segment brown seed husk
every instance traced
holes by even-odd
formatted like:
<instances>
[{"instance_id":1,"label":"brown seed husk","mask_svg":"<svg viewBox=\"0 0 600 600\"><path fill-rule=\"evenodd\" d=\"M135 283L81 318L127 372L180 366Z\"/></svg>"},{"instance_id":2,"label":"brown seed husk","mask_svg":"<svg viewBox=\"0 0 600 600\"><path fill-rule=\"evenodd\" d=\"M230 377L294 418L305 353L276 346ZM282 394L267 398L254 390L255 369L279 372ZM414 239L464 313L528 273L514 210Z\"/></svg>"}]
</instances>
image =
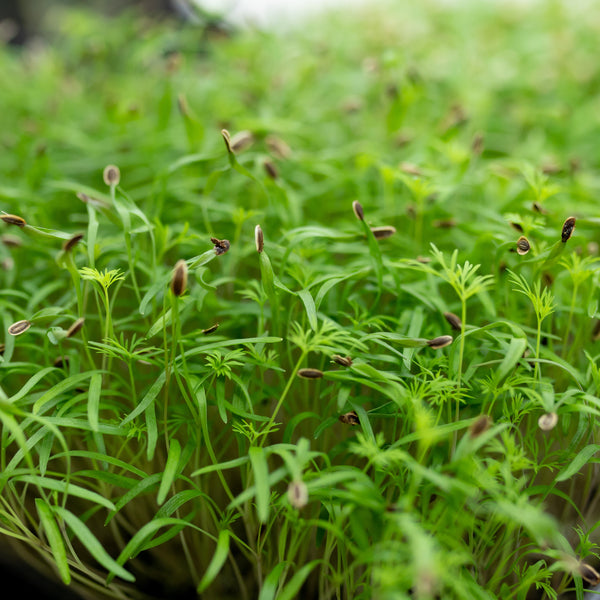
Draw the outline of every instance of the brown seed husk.
<instances>
[{"instance_id":1,"label":"brown seed husk","mask_svg":"<svg viewBox=\"0 0 600 600\"><path fill-rule=\"evenodd\" d=\"M68 356L58 356L54 361L53 366L57 368L67 368L70 360Z\"/></svg>"},{"instance_id":2,"label":"brown seed husk","mask_svg":"<svg viewBox=\"0 0 600 600\"><path fill-rule=\"evenodd\" d=\"M230 138L230 146L231 150L235 153L239 153L250 147L254 142L254 137L252 133L248 130L244 130L237 133Z\"/></svg>"},{"instance_id":3,"label":"brown seed husk","mask_svg":"<svg viewBox=\"0 0 600 600\"><path fill-rule=\"evenodd\" d=\"M273 162L269 160L265 160L263 163L263 167L268 177L276 181L279 177L279 173L276 166Z\"/></svg>"},{"instance_id":4,"label":"brown seed husk","mask_svg":"<svg viewBox=\"0 0 600 600\"><path fill-rule=\"evenodd\" d=\"M323 378L323 372L317 369L311 368L303 368L298 371L297 375L302 378L313 379Z\"/></svg>"},{"instance_id":5,"label":"brown seed husk","mask_svg":"<svg viewBox=\"0 0 600 600\"><path fill-rule=\"evenodd\" d=\"M227 129L222 129L221 132L228 153L232 153L233 152L231 146L231 138L229 133Z\"/></svg>"},{"instance_id":6,"label":"brown seed husk","mask_svg":"<svg viewBox=\"0 0 600 600\"><path fill-rule=\"evenodd\" d=\"M477 133L474 137L472 143L471 148L474 155L481 155L483 151L484 147L484 138L482 133Z\"/></svg>"},{"instance_id":7,"label":"brown seed husk","mask_svg":"<svg viewBox=\"0 0 600 600\"><path fill-rule=\"evenodd\" d=\"M402 162L399 166L400 170L409 175L416 176L421 176L422 172L420 168L416 165L412 163L406 162Z\"/></svg>"},{"instance_id":8,"label":"brown seed husk","mask_svg":"<svg viewBox=\"0 0 600 600\"><path fill-rule=\"evenodd\" d=\"M451 344L453 340L452 336L447 335L443 335L427 341L427 345L434 349L440 349Z\"/></svg>"},{"instance_id":9,"label":"brown seed husk","mask_svg":"<svg viewBox=\"0 0 600 600\"><path fill-rule=\"evenodd\" d=\"M353 363L353 362L350 356L343 357L339 355L333 355L332 358L333 361L338 364L345 367L350 367Z\"/></svg>"},{"instance_id":10,"label":"brown seed husk","mask_svg":"<svg viewBox=\"0 0 600 600\"><path fill-rule=\"evenodd\" d=\"M445 312L444 315L445 318L452 328L457 331L462 331L462 323L460 318L456 314L449 312Z\"/></svg>"},{"instance_id":11,"label":"brown seed husk","mask_svg":"<svg viewBox=\"0 0 600 600\"><path fill-rule=\"evenodd\" d=\"M22 334L30 328L32 324L29 320L21 320L16 322L9 326L8 331L9 334L15 336Z\"/></svg>"},{"instance_id":12,"label":"brown seed husk","mask_svg":"<svg viewBox=\"0 0 600 600\"><path fill-rule=\"evenodd\" d=\"M175 265L170 285L172 293L177 297L181 296L185 291L187 286L188 272L187 262L183 259L180 259Z\"/></svg>"},{"instance_id":13,"label":"brown seed husk","mask_svg":"<svg viewBox=\"0 0 600 600\"><path fill-rule=\"evenodd\" d=\"M471 438L475 438L479 436L489 429L492 423L491 418L487 415L482 415L470 425L469 430L469 434Z\"/></svg>"},{"instance_id":14,"label":"brown seed husk","mask_svg":"<svg viewBox=\"0 0 600 600\"><path fill-rule=\"evenodd\" d=\"M84 235L83 233L79 233L74 235L63 244L63 250L64 252L68 252L71 250L83 239Z\"/></svg>"},{"instance_id":15,"label":"brown seed husk","mask_svg":"<svg viewBox=\"0 0 600 600\"><path fill-rule=\"evenodd\" d=\"M115 165L107 165L103 172L103 179L104 183L108 186L117 186L120 181L120 172L119 168Z\"/></svg>"},{"instance_id":16,"label":"brown seed husk","mask_svg":"<svg viewBox=\"0 0 600 600\"><path fill-rule=\"evenodd\" d=\"M561 240L564 244L570 239L573 233L575 227L576 219L575 217L568 217L565 221L562 228L561 235Z\"/></svg>"},{"instance_id":17,"label":"brown seed husk","mask_svg":"<svg viewBox=\"0 0 600 600\"><path fill-rule=\"evenodd\" d=\"M265 142L270 152L277 158L283 160L289 159L292 153L291 149L284 141L279 138L275 136L270 135L265 138Z\"/></svg>"},{"instance_id":18,"label":"brown seed husk","mask_svg":"<svg viewBox=\"0 0 600 600\"><path fill-rule=\"evenodd\" d=\"M217 323L206 329L202 330L202 332L204 335L208 335L214 332L218 329L219 325L219 323Z\"/></svg>"},{"instance_id":19,"label":"brown seed husk","mask_svg":"<svg viewBox=\"0 0 600 600\"><path fill-rule=\"evenodd\" d=\"M523 233L523 228L521 224L516 222L510 222L510 224L514 229L520 233Z\"/></svg>"},{"instance_id":20,"label":"brown seed husk","mask_svg":"<svg viewBox=\"0 0 600 600\"><path fill-rule=\"evenodd\" d=\"M211 236L210 240L215 246L215 251L216 255L221 255L227 252L230 248L230 243L227 239L220 240Z\"/></svg>"},{"instance_id":21,"label":"brown seed husk","mask_svg":"<svg viewBox=\"0 0 600 600\"><path fill-rule=\"evenodd\" d=\"M264 247L264 237L263 232L259 224L255 228L255 243L257 252L260 253L263 251Z\"/></svg>"},{"instance_id":22,"label":"brown seed husk","mask_svg":"<svg viewBox=\"0 0 600 600\"><path fill-rule=\"evenodd\" d=\"M435 227L438 228L447 229L452 228L456 226L456 220L451 218L447 219L442 219L436 220L431 224Z\"/></svg>"},{"instance_id":23,"label":"brown seed husk","mask_svg":"<svg viewBox=\"0 0 600 600\"><path fill-rule=\"evenodd\" d=\"M382 226L378 227L372 227L371 230L375 238L379 240L384 239L390 237L396 233L396 228L392 226Z\"/></svg>"},{"instance_id":24,"label":"brown seed husk","mask_svg":"<svg viewBox=\"0 0 600 600\"><path fill-rule=\"evenodd\" d=\"M539 202L533 202L532 207L533 210L541 214L548 214L548 211L545 210Z\"/></svg>"},{"instance_id":25,"label":"brown seed husk","mask_svg":"<svg viewBox=\"0 0 600 600\"><path fill-rule=\"evenodd\" d=\"M71 325L67 331L66 335L66 339L72 337L78 333L82 328L86 318L80 317Z\"/></svg>"},{"instance_id":26,"label":"brown seed husk","mask_svg":"<svg viewBox=\"0 0 600 600\"><path fill-rule=\"evenodd\" d=\"M600 582L600 574L597 570L587 563L581 562L578 567L578 571L580 575L586 582L592 586L597 586Z\"/></svg>"},{"instance_id":27,"label":"brown seed husk","mask_svg":"<svg viewBox=\"0 0 600 600\"><path fill-rule=\"evenodd\" d=\"M600 338L600 320L597 320L595 325L592 331L592 340L597 342Z\"/></svg>"},{"instance_id":28,"label":"brown seed husk","mask_svg":"<svg viewBox=\"0 0 600 600\"><path fill-rule=\"evenodd\" d=\"M549 431L553 429L556 425L558 421L558 415L554 412L550 412L552 413L547 413L542 415L538 420L538 425L542 431Z\"/></svg>"},{"instance_id":29,"label":"brown seed husk","mask_svg":"<svg viewBox=\"0 0 600 600\"><path fill-rule=\"evenodd\" d=\"M343 423L349 425L355 426L360 424L360 422L356 411L353 411L346 413L339 416L339 420Z\"/></svg>"},{"instance_id":30,"label":"brown seed husk","mask_svg":"<svg viewBox=\"0 0 600 600\"><path fill-rule=\"evenodd\" d=\"M517 249L517 253L520 255L524 255L528 253L530 249L530 244L527 238L523 236L521 236L517 241L516 245Z\"/></svg>"},{"instance_id":31,"label":"brown seed husk","mask_svg":"<svg viewBox=\"0 0 600 600\"><path fill-rule=\"evenodd\" d=\"M2 214L0 217L1 220L10 225L15 225L19 227L25 227L26 223L25 219L17 215L9 214Z\"/></svg>"},{"instance_id":32,"label":"brown seed husk","mask_svg":"<svg viewBox=\"0 0 600 600\"><path fill-rule=\"evenodd\" d=\"M307 485L303 481L295 480L289 484L287 493L289 501L292 507L299 509L303 508L308 502L309 495Z\"/></svg>"},{"instance_id":33,"label":"brown seed husk","mask_svg":"<svg viewBox=\"0 0 600 600\"><path fill-rule=\"evenodd\" d=\"M23 245L21 238L15 235L7 234L3 234L0 238L3 244L8 247L12 248L19 247Z\"/></svg>"},{"instance_id":34,"label":"brown seed husk","mask_svg":"<svg viewBox=\"0 0 600 600\"><path fill-rule=\"evenodd\" d=\"M356 216L360 221L364 221L364 213L362 205L356 199L352 204L353 211Z\"/></svg>"}]
</instances>

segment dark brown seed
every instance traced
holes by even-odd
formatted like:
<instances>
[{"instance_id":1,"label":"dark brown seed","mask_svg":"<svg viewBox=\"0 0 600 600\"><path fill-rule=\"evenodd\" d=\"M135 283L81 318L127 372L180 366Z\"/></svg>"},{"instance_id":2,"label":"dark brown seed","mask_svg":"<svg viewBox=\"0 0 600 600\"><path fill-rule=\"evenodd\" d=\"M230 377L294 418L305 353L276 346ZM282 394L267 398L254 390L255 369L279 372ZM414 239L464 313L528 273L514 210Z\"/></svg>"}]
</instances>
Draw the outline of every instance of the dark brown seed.
<instances>
[{"instance_id":1,"label":"dark brown seed","mask_svg":"<svg viewBox=\"0 0 600 600\"><path fill-rule=\"evenodd\" d=\"M581 167L581 160L578 158L571 158L569 161L569 168L572 174L576 173Z\"/></svg>"},{"instance_id":2,"label":"dark brown seed","mask_svg":"<svg viewBox=\"0 0 600 600\"><path fill-rule=\"evenodd\" d=\"M600 320L597 320L592 332L592 340L597 342L600 338Z\"/></svg>"},{"instance_id":3,"label":"dark brown seed","mask_svg":"<svg viewBox=\"0 0 600 600\"><path fill-rule=\"evenodd\" d=\"M449 312L445 312L444 315L445 318L452 328L457 331L462 331L462 323L460 318L456 314Z\"/></svg>"},{"instance_id":4,"label":"dark brown seed","mask_svg":"<svg viewBox=\"0 0 600 600\"><path fill-rule=\"evenodd\" d=\"M443 219L435 220L432 224L434 227L439 228L446 228L444 229L452 228L456 226L456 220L451 218L449 219Z\"/></svg>"},{"instance_id":5,"label":"dark brown seed","mask_svg":"<svg viewBox=\"0 0 600 600\"><path fill-rule=\"evenodd\" d=\"M597 586L600 582L600 574L597 570L587 563L581 562L578 569L580 575L586 582L592 586Z\"/></svg>"},{"instance_id":6,"label":"dark brown seed","mask_svg":"<svg viewBox=\"0 0 600 600\"><path fill-rule=\"evenodd\" d=\"M303 368L298 371L297 375L300 377L310 379L317 379L323 377L323 372L317 369L309 368Z\"/></svg>"},{"instance_id":7,"label":"dark brown seed","mask_svg":"<svg viewBox=\"0 0 600 600\"><path fill-rule=\"evenodd\" d=\"M400 170L407 174L414 176L421 176L422 172L420 168L416 165L408 162L402 162L399 166Z\"/></svg>"},{"instance_id":8,"label":"dark brown seed","mask_svg":"<svg viewBox=\"0 0 600 600\"><path fill-rule=\"evenodd\" d=\"M562 242L565 243L570 239L573 233L575 225L576 219L575 217L570 217L565 220L562 228L561 237Z\"/></svg>"},{"instance_id":9,"label":"dark brown seed","mask_svg":"<svg viewBox=\"0 0 600 600\"><path fill-rule=\"evenodd\" d=\"M364 221L364 213L362 205L356 200L352 202L352 206L354 213L359 220Z\"/></svg>"},{"instance_id":10,"label":"dark brown seed","mask_svg":"<svg viewBox=\"0 0 600 600\"><path fill-rule=\"evenodd\" d=\"M26 224L26 220L19 216L11 214L2 214L0 217L1 220L10 225L15 225L23 228Z\"/></svg>"},{"instance_id":11,"label":"dark brown seed","mask_svg":"<svg viewBox=\"0 0 600 600\"><path fill-rule=\"evenodd\" d=\"M484 139L483 134L477 133L474 137L471 147L473 154L478 156L482 154L484 147Z\"/></svg>"},{"instance_id":12,"label":"dark brown seed","mask_svg":"<svg viewBox=\"0 0 600 600\"><path fill-rule=\"evenodd\" d=\"M343 357L339 355L333 355L332 358L333 361L338 364L345 367L350 367L353 363L351 357L347 356L348 357Z\"/></svg>"},{"instance_id":13,"label":"dark brown seed","mask_svg":"<svg viewBox=\"0 0 600 600\"><path fill-rule=\"evenodd\" d=\"M392 226L382 226L378 227L372 227L371 230L375 238L379 240L384 239L390 237L396 233L396 228Z\"/></svg>"},{"instance_id":14,"label":"dark brown seed","mask_svg":"<svg viewBox=\"0 0 600 600\"><path fill-rule=\"evenodd\" d=\"M545 163L542 167L542 172L547 175L552 175L560 173L563 170L561 166L556 163L552 162L547 162L549 163Z\"/></svg>"},{"instance_id":15,"label":"dark brown seed","mask_svg":"<svg viewBox=\"0 0 600 600\"><path fill-rule=\"evenodd\" d=\"M434 349L440 349L451 344L453 340L452 336L447 335L443 335L427 341L427 345Z\"/></svg>"},{"instance_id":16,"label":"dark brown seed","mask_svg":"<svg viewBox=\"0 0 600 600\"><path fill-rule=\"evenodd\" d=\"M82 328L86 318L80 317L71 325L67 331L66 335L66 339L72 337L78 333Z\"/></svg>"},{"instance_id":17,"label":"dark brown seed","mask_svg":"<svg viewBox=\"0 0 600 600\"><path fill-rule=\"evenodd\" d=\"M269 160L265 160L263 163L263 167L268 177L276 181L279 177L279 173L276 166L273 162Z\"/></svg>"},{"instance_id":18,"label":"dark brown seed","mask_svg":"<svg viewBox=\"0 0 600 600\"><path fill-rule=\"evenodd\" d=\"M528 253L530 249L530 244L527 238L523 236L521 236L517 241L516 245L517 249L517 253L520 255L524 255Z\"/></svg>"},{"instance_id":19,"label":"dark brown seed","mask_svg":"<svg viewBox=\"0 0 600 600\"><path fill-rule=\"evenodd\" d=\"M105 167L103 173L103 177L104 183L108 186L117 186L120 181L120 171L118 167L114 165L109 165Z\"/></svg>"},{"instance_id":20,"label":"dark brown seed","mask_svg":"<svg viewBox=\"0 0 600 600\"><path fill-rule=\"evenodd\" d=\"M4 353L5 349L5 345L6 344L2 343L0 345L0 355L2 355Z\"/></svg>"},{"instance_id":21,"label":"dark brown seed","mask_svg":"<svg viewBox=\"0 0 600 600\"><path fill-rule=\"evenodd\" d=\"M545 271L542 275L542 281L545 287L550 287L554 284L554 279L553 275Z\"/></svg>"},{"instance_id":22,"label":"dark brown seed","mask_svg":"<svg viewBox=\"0 0 600 600\"><path fill-rule=\"evenodd\" d=\"M547 212L542 206L539 202L533 202L532 207L533 210L541 214L547 214Z\"/></svg>"},{"instance_id":23,"label":"dark brown seed","mask_svg":"<svg viewBox=\"0 0 600 600\"><path fill-rule=\"evenodd\" d=\"M542 415L538 420L538 425L542 431L547 431L551 430L555 427L558 422L558 415L554 412L550 412L552 413L547 413Z\"/></svg>"},{"instance_id":24,"label":"dark brown seed","mask_svg":"<svg viewBox=\"0 0 600 600\"><path fill-rule=\"evenodd\" d=\"M479 436L489 429L492 423L491 418L487 415L482 415L472 423L469 428L469 434L471 438L475 438Z\"/></svg>"},{"instance_id":25,"label":"dark brown seed","mask_svg":"<svg viewBox=\"0 0 600 600\"><path fill-rule=\"evenodd\" d=\"M262 252L264 248L264 238L262 230L259 224L255 228L255 239L256 249L258 253Z\"/></svg>"},{"instance_id":26,"label":"dark brown seed","mask_svg":"<svg viewBox=\"0 0 600 600\"><path fill-rule=\"evenodd\" d=\"M244 130L237 133L230 138L230 147L233 152L238 153L242 152L249 147L254 143L254 136L250 131Z\"/></svg>"},{"instance_id":27,"label":"dark brown seed","mask_svg":"<svg viewBox=\"0 0 600 600\"><path fill-rule=\"evenodd\" d=\"M210 240L215 246L215 251L216 255L221 255L227 252L230 248L230 243L227 239L221 240L211 237Z\"/></svg>"},{"instance_id":28,"label":"dark brown seed","mask_svg":"<svg viewBox=\"0 0 600 600\"><path fill-rule=\"evenodd\" d=\"M524 231L522 225L516 222L510 222L510 225L516 230L521 233Z\"/></svg>"},{"instance_id":29,"label":"dark brown seed","mask_svg":"<svg viewBox=\"0 0 600 600\"><path fill-rule=\"evenodd\" d=\"M15 336L22 334L30 328L32 324L29 320L21 320L16 322L9 326L8 331L9 334Z\"/></svg>"},{"instance_id":30,"label":"dark brown seed","mask_svg":"<svg viewBox=\"0 0 600 600\"><path fill-rule=\"evenodd\" d=\"M22 246L23 242L18 236L9 234L5 234L0 237L2 242L5 246L13 248Z\"/></svg>"},{"instance_id":31,"label":"dark brown seed","mask_svg":"<svg viewBox=\"0 0 600 600\"><path fill-rule=\"evenodd\" d=\"M307 485L303 481L295 480L290 483L288 487L288 499L292 507L299 509L303 508L308 502L309 495Z\"/></svg>"},{"instance_id":32,"label":"dark brown seed","mask_svg":"<svg viewBox=\"0 0 600 600\"><path fill-rule=\"evenodd\" d=\"M410 143L411 142L413 138L409 134L404 132L400 132L395 136L394 141L395 145L398 147L403 147Z\"/></svg>"},{"instance_id":33,"label":"dark brown seed","mask_svg":"<svg viewBox=\"0 0 600 600\"><path fill-rule=\"evenodd\" d=\"M187 286L188 272L187 262L181 258L175 265L170 285L172 293L177 297L181 296L185 291Z\"/></svg>"},{"instance_id":34,"label":"dark brown seed","mask_svg":"<svg viewBox=\"0 0 600 600\"><path fill-rule=\"evenodd\" d=\"M282 140L274 136L268 135L265 140L267 146L270 152L277 158L283 160L290 158L292 152L290 147Z\"/></svg>"},{"instance_id":35,"label":"dark brown seed","mask_svg":"<svg viewBox=\"0 0 600 600\"><path fill-rule=\"evenodd\" d=\"M68 356L58 356L54 361L53 365L57 368L67 368L70 360Z\"/></svg>"},{"instance_id":36,"label":"dark brown seed","mask_svg":"<svg viewBox=\"0 0 600 600\"><path fill-rule=\"evenodd\" d=\"M166 57L166 70L168 74L176 73L180 69L182 61L182 54L176 51L174 51L169 53Z\"/></svg>"},{"instance_id":37,"label":"dark brown seed","mask_svg":"<svg viewBox=\"0 0 600 600\"><path fill-rule=\"evenodd\" d=\"M347 98L340 107L345 112L351 114L360 111L363 105L360 98Z\"/></svg>"},{"instance_id":38,"label":"dark brown seed","mask_svg":"<svg viewBox=\"0 0 600 600\"><path fill-rule=\"evenodd\" d=\"M221 133L228 153L232 153L231 142L230 134L229 134L228 130L222 128Z\"/></svg>"},{"instance_id":39,"label":"dark brown seed","mask_svg":"<svg viewBox=\"0 0 600 600\"><path fill-rule=\"evenodd\" d=\"M69 239L64 242L63 247L64 252L68 252L71 250L83 239L84 235L83 233L79 233L74 235Z\"/></svg>"},{"instance_id":40,"label":"dark brown seed","mask_svg":"<svg viewBox=\"0 0 600 600\"><path fill-rule=\"evenodd\" d=\"M346 413L339 416L339 420L343 423L349 425L355 426L360 424L360 422L357 414L354 410L350 412Z\"/></svg>"},{"instance_id":41,"label":"dark brown seed","mask_svg":"<svg viewBox=\"0 0 600 600\"><path fill-rule=\"evenodd\" d=\"M219 323L217 323L206 329L202 330L202 333L205 335L211 334L217 330L219 326Z\"/></svg>"}]
</instances>

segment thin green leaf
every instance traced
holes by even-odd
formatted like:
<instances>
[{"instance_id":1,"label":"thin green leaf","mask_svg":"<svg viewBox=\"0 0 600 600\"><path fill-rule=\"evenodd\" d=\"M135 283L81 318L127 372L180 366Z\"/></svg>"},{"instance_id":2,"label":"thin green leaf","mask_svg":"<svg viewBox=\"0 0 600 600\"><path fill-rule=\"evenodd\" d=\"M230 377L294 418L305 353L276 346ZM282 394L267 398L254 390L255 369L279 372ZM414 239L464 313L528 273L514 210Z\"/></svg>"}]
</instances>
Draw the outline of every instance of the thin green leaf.
<instances>
[{"instance_id":1,"label":"thin green leaf","mask_svg":"<svg viewBox=\"0 0 600 600\"><path fill-rule=\"evenodd\" d=\"M20 475L12 478L13 483L17 481L32 484L47 489L55 491L72 496L78 497L108 508L110 510L115 510L115 504L98 493L91 491L77 485L63 481L35 475Z\"/></svg>"},{"instance_id":2,"label":"thin green leaf","mask_svg":"<svg viewBox=\"0 0 600 600\"><path fill-rule=\"evenodd\" d=\"M102 373L94 373L91 378L89 387L87 408L88 420L93 431L98 433L99 415L99 407L101 395L102 383Z\"/></svg>"},{"instance_id":3,"label":"thin green leaf","mask_svg":"<svg viewBox=\"0 0 600 600\"><path fill-rule=\"evenodd\" d=\"M222 530L219 534L215 551L210 563L201 580L197 588L197 593L202 593L215 579L221 570L226 560L229 553L229 541L230 535L228 530Z\"/></svg>"},{"instance_id":4,"label":"thin green leaf","mask_svg":"<svg viewBox=\"0 0 600 600\"><path fill-rule=\"evenodd\" d=\"M65 545L57 523L56 522L51 508L42 498L36 498L35 502L38 514L43 527L55 562L62 580L68 586L71 581L71 576L67 559L67 555Z\"/></svg>"},{"instance_id":5,"label":"thin green leaf","mask_svg":"<svg viewBox=\"0 0 600 600\"><path fill-rule=\"evenodd\" d=\"M316 331L318 326L317 319L317 314L316 310L315 303L310 293L306 288L297 292L297 295L300 297L304 304L308 319L309 324L312 330Z\"/></svg>"},{"instance_id":6,"label":"thin green leaf","mask_svg":"<svg viewBox=\"0 0 600 600\"><path fill-rule=\"evenodd\" d=\"M277 600L294 600L297 596L302 586L308 577L310 573L316 566L322 562L322 560L318 559L310 562L298 570L277 596Z\"/></svg>"},{"instance_id":7,"label":"thin green leaf","mask_svg":"<svg viewBox=\"0 0 600 600\"><path fill-rule=\"evenodd\" d=\"M591 444L582 449L568 466L563 469L555 478L555 482L561 482L569 479L581 470L585 464L587 464L593 455L600 451L600 445L595 444Z\"/></svg>"},{"instance_id":8,"label":"thin green leaf","mask_svg":"<svg viewBox=\"0 0 600 600\"><path fill-rule=\"evenodd\" d=\"M269 511L270 490L269 481L269 473L266 459L263 448L257 447L252 447L249 451L249 456L252 466L254 475L256 491L256 499L257 513L259 520L263 523L267 522Z\"/></svg>"},{"instance_id":9,"label":"thin green leaf","mask_svg":"<svg viewBox=\"0 0 600 600\"><path fill-rule=\"evenodd\" d=\"M54 507L54 512L58 514L72 530L75 535L95 559L105 568L119 577L127 581L134 582L136 578L115 561L106 551L98 540L84 523L77 517L67 509L59 507Z\"/></svg>"},{"instance_id":10,"label":"thin green leaf","mask_svg":"<svg viewBox=\"0 0 600 600\"><path fill-rule=\"evenodd\" d=\"M169 450L161 482L157 496L157 501L158 505L163 505L170 487L178 473L178 467L181 454L181 447L177 439L171 439Z\"/></svg>"}]
</instances>

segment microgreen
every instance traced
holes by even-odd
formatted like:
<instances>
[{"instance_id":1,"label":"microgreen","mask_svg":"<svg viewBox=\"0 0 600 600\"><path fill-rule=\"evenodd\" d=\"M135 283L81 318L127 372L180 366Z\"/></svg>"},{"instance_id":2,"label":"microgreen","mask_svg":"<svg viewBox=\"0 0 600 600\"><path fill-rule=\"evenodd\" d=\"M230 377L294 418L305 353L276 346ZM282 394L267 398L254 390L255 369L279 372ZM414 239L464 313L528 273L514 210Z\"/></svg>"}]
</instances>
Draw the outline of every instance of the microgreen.
<instances>
[{"instance_id":1,"label":"microgreen","mask_svg":"<svg viewBox=\"0 0 600 600\"><path fill-rule=\"evenodd\" d=\"M127 14L106 19L85 9L50 7L38 26L48 41L17 49L0 46L0 66L5 82L0 103L0 323L0 539L34 568L51 564L51 576L90 597L118 598L366 599L419 598L583 599L600 578L597 475L600 408L598 178L597 41L600 7L587 3L584 19L573 3L557 0L541 8L536 4L418 2L407 12L394 4L328 16L284 33L235 30L204 13L178 27Z\"/></svg>"}]
</instances>

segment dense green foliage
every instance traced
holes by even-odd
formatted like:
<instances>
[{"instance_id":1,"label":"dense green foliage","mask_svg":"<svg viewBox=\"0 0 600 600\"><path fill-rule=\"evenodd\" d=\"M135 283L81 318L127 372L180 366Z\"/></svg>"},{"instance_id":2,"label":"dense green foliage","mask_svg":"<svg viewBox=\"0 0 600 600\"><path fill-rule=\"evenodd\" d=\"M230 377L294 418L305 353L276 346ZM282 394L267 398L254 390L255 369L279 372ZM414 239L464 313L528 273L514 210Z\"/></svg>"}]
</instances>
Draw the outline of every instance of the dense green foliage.
<instances>
[{"instance_id":1,"label":"dense green foliage","mask_svg":"<svg viewBox=\"0 0 600 600\"><path fill-rule=\"evenodd\" d=\"M206 25L157 24L129 15L110 20L82 12L49 11L46 41L0 51L0 208L5 212L0 249L3 360L0 364L0 531L3 543L13 543L89 598L174 598L191 590L205 598L429 598L508 599L576 597L597 578L598 481L595 469L600 408L598 335L600 140L599 6L563 2L520 7L467 3L451 8L421 2L323 19L295 31L234 33Z\"/></svg>"}]
</instances>

